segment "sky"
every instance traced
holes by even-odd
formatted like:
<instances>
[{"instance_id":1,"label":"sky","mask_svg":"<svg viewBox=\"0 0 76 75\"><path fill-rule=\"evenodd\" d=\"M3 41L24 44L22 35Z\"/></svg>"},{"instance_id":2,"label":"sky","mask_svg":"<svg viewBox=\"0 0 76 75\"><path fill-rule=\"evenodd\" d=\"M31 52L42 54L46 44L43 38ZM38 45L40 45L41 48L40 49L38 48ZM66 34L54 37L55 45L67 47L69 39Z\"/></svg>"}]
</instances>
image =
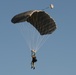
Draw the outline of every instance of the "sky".
<instances>
[{"instance_id":1,"label":"sky","mask_svg":"<svg viewBox=\"0 0 76 75\"><path fill-rule=\"evenodd\" d=\"M0 0L0 75L76 75L76 14L76 0ZM36 64L36 68L37 69L33 70L30 68L30 64L31 60L30 51L27 45L25 40L19 31L19 30L16 25L15 25L12 23L11 22L12 17L17 14L23 12L30 10L40 10L45 8L49 6L50 4L54 4L54 9L46 9L45 11L55 20L57 27L56 31L51 35L50 36L43 46L41 47L37 53L37 57L38 61ZM28 25L28 23L26 23L24 24Z\"/></svg>"}]
</instances>

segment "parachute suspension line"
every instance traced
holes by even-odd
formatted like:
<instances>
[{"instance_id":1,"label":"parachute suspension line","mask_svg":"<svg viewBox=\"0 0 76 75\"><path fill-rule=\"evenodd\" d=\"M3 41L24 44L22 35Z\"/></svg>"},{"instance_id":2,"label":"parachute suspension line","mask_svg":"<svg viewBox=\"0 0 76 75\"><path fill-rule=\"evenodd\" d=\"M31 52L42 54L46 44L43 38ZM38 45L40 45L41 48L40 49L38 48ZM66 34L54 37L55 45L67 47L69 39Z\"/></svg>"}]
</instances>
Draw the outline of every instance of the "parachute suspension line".
<instances>
[{"instance_id":1,"label":"parachute suspension line","mask_svg":"<svg viewBox=\"0 0 76 75\"><path fill-rule=\"evenodd\" d=\"M30 50L34 49L35 43L35 35L36 29L31 25L30 24L28 30L29 28L29 32L25 34L27 34L28 35L29 33L28 39L29 43ZM26 40L27 40L27 39L26 38Z\"/></svg>"},{"instance_id":2,"label":"parachute suspension line","mask_svg":"<svg viewBox=\"0 0 76 75\"><path fill-rule=\"evenodd\" d=\"M29 30L27 31L28 28L28 25L26 29L26 26L24 24L19 26L20 29L20 31L23 37L23 36L29 48L30 48L30 40L29 39L30 38L28 33L29 33ZM28 34L28 35L27 34ZM28 37L29 37L29 38Z\"/></svg>"},{"instance_id":3,"label":"parachute suspension line","mask_svg":"<svg viewBox=\"0 0 76 75\"><path fill-rule=\"evenodd\" d=\"M29 47L31 51L32 45L32 40L33 42L32 37L33 36L32 31L33 30L31 26L32 25L28 25L28 27L27 25L25 29L27 29L27 31L25 32L27 36L26 40L29 46ZM28 32L28 33L27 34L27 32ZM25 37L26 37L26 36L25 35Z\"/></svg>"},{"instance_id":4,"label":"parachute suspension line","mask_svg":"<svg viewBox=\"0 0 76 75\"><path fill-rule=\"evenodd\" d=\"M29 36L28 37L30 49L31 51L34 47L34 41L35 37L34 33L35 35L35 30L32 25L30 26L29 24L29 27L30 31L28 32Z\"/></svg>"},{"instance_id":5,"label":"parachute suspension line","mask_svg":"<svg viewBox=\"0 0 76 75\"><path fill-rule=\"evenodd\" d=\"M46 35L45 36L44 35L38 44L37 50L38 50L42 47L49 37L50 36Z\"/></svg>"}]
</instances>

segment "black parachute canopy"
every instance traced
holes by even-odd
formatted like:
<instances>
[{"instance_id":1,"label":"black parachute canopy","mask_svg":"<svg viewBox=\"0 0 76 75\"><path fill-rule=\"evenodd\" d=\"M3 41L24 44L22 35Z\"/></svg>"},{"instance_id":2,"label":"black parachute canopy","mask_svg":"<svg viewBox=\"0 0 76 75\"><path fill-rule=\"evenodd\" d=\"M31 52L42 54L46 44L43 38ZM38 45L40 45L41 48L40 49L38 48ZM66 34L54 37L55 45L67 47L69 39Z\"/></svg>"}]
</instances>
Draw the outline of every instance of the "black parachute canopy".
<instances>
[{"instance_id":1,"label":"black parachute canopy","mask_svg":"<svg viewBox=\"0 0 76 75\"><path fill-rule=\"evenodd\" d=\"M55 32L56 26L55 21L52 19L54 18L52 18L45 12L41 10L29 10L31 11L24 12L17 15L12 18L11 22L14 23L18 23L27 21L28 22L36 28L41 35L51 34L54 30Z\"/></svg>"}]
</instances>

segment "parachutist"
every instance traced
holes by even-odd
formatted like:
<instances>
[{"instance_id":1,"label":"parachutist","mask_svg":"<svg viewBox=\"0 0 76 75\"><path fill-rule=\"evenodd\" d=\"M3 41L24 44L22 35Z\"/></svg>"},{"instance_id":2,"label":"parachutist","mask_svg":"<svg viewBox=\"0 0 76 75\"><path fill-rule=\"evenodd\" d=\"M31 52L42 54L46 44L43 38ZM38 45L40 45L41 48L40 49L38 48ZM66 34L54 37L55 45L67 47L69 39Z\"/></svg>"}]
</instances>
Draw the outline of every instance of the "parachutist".
<instances>
[{"instance_id":1,"label":"parachutist","mask_svg":"<svg viewBox=\"0 0 76 75\"><path fill-rule=\"evenodd\" d=\"M36 51L35 50L31 50L31 55L32 59L31 64L31 68L35 69L35 62L37 62L36 55Z\"/></svg>"},{"instance_id":2,"label":"parachutist","mask_svg":"<svg viewBox=\"0 0 76 75\"><path fill-rule=\"evenodd\" d=\"M27 22L31 24L39 33L39 35L37 32L38 36L35 36L37 35L33 33L36 32L34 30L30 25L21 26L22 30L21 28L22 34L24 34L25 35L27 31L28 33L26 34L30 35L31 38L25 37L27 42L29 40L30 40L29 43L31 43L30 46L34 45L30 42L35 42L36 40L37 45L35 46L40 48L43 43L44 43L46 39L43 38L42 35L45 37L45 35L49 35L53 33L52 32L56 30L56 24L53 18L52 18L47 12L43 11L49 7L46 8L42 10L31 10L24 12L21 13L14 16L11 20L12 23L17 24L15 23ZM31 64L31 68L35 69L35 62L37 62L36 55L36 51L35 50L31 50L31 55L32 59ZM50 7L51 9L54 8L53 4L51 4ZM32 39L31 31L33 35L34 34ZM30 29L32 28L32 30ZM25 27L26 26L28 27ZM35 38L37 39L34 39Z\"/></svg>"}]
</instances>

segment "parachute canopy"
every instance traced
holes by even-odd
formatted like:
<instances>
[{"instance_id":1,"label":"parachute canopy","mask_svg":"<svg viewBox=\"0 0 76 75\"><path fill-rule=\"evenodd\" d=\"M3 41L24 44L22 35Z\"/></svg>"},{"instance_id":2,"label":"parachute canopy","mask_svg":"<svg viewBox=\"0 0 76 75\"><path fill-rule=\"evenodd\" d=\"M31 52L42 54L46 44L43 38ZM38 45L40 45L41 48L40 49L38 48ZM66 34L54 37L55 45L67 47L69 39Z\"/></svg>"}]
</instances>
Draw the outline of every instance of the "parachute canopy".
<instances>
[{"instance_id":1,"label":"parachute canopy","mask_svg":"<svg viewBox=\"0 0 76 75\"><path fill-rule=\"evenodd\" d=\"M45 11L39 10L29 10L31 11L27 11L19 14L13 17L11 21L13 23L18 23L27 21L28 22L36 28L41 35L51 34L54 30L55 32L56 27L55 20L54 22L53 18L50 17Z\"/></svg>"}]
</instances>

